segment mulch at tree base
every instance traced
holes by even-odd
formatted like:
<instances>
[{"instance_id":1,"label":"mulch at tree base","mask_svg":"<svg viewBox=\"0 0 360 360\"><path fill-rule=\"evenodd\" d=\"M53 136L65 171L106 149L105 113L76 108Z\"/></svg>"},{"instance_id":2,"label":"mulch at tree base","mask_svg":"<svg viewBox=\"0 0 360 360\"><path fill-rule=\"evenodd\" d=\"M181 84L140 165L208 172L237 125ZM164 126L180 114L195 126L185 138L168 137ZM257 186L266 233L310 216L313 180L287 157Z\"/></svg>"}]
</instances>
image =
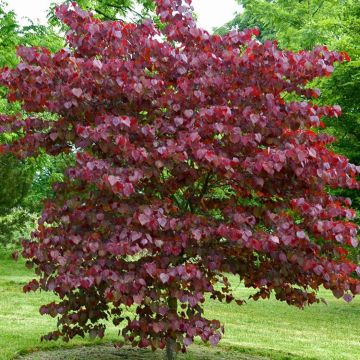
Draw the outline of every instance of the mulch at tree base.
<instances>
[{"instance_id":1,"label":"mulch at tree base","mask_svg":"<svg viewBox=\"0 0 360 360\"><path fill-rule=\"evenodd\" d=\"M135 349L127 347L120 349L115 349L113 345L107 344L108 345L74 347L70 349L60 349L56 350L35 352L16 358L18 360L128 360L164 360L164 352L160 351L153 352L149 350ZM198 346L191 346L187 354L179 354L177 357L178 360L268 360L269 358L252 355L243 354L218 348L210 348Z\"/></svg>"}]
</instances>

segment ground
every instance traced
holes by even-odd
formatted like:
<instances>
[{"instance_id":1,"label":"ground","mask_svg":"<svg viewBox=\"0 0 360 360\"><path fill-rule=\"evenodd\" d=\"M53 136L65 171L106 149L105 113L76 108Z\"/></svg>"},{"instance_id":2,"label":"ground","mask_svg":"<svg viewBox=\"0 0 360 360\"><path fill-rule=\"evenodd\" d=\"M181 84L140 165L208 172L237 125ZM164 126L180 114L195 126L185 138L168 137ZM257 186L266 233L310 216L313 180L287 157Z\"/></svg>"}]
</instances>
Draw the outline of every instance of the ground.
<instances>
[{"instance_id":1,"label":"ground","mask_svg":"<svg viewBox=\"0 0 360 360\"><path fill-rule=\"evenodd\" d=\"M200 359L226 359L256 360L260 359L283 360L351 360L360 359L359 335L360 331L360 298L348 304L341 299L335 299L330 292L322 290L321 295L329 305L322 304L314 305L303 310L291 307L274 299L255 302L249 300L246 305L240 307L235 304L226 304L209 301L206 306L206 314L209 318L221 320L225 325L225 334L218 348L202 347L192 347L188 357L180 357L179 360ZM117 339L118 329L110 325L104 341L93 342L89 339L77 339L68 344L61 342L40 342L39 337L56 328L56 319L46 316L40 316L38 309L40 305L54 301L54 295L47 293L38 293L22 294L22 287L32 276L32 272L25 268L23 261L13 262L9 254L0 254L0 360L7 360L26 355L28 359L55 360L60 359L119 359L128 352L115 354L113 347L107 344ZM233 281L237 296L247 299L251 291ZM132 360L144 358L157 360L154 354L147 355L139 351ZM70 347L87 345L85 352L84 348L70 350L75 356L62 352ZM52 350L53 352L28 355L32 352ZM76 353L86 354L86 350L92 353L83 357L78 357ZM92 346L88 345L102 345L106 348ZM107 354L102 358L98 354Z\"/></svg>"},{"instance_id":2,"label":"ground","mask_svg":"<svg viewBox=\"0 0 360 360\"><path fill-rule=\"evenodd\" d=\"M22 357L18 357L17 360L89 360L93 359L100 360L164 360L164 354L159 351L154 353L149 350L139 350L130 348L116 349L110 344L108 345L101 345L94 347L77 347L72 349L48 351L46 352L38 352L26 355ZM233 351L226 351L218 349L205 348L205 352L203 346L193 346L187 354L179 354L176 360L193 360L197 359L206 360L268 360L268 357L262 357L254 355L240 354Z\"/></svg>"}]
</instances>

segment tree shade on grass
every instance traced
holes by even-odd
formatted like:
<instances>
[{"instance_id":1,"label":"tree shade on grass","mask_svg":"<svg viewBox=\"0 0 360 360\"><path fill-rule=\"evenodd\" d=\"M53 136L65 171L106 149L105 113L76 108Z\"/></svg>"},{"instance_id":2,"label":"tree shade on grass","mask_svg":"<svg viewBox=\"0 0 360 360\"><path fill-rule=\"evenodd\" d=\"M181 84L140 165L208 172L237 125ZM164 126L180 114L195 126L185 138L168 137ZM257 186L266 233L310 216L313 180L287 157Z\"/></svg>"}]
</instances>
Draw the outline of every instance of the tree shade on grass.
<instances>
[{"instance_id":1,"label":"tree shade on grass","mask_svg":"<svg viewBox=\"0 0 360 360\"><path fill-rule=\"evenodd\" d=\"M217 360L224 354L231 355L233 360L242 359L241 355L246 354L263 356L273 360L352 360L360 358L360 350L358 344L360 299L356 299L349 304L334 298L330 292L322 290L320 295L326 299L328 305L319 304L299 310L278 302L274 299L257 302L250 301L240 308L235 304L223 304L213 301L206 303L205 310L209 317L215 317L222 313L222 318L226 323L226 331L220 346L214 351L205 347L189 352L189 360L203 360L203 356L212 356ZM55 296L48 293L23 294L21 288L33 277L33 272L25 268L23 260L14 263L9 254L0 253L0 360L9 360L16 356L38 350L62 350L73 346L102 344L117 341L117 329L109 323L107 335L101 342L88 339L76 339L70 344L59 342L40 342L41 335L52 329L57 320L44 316L40 318L38 309L41 304L55 300ZM242 286L236 288L237 296L246 298L251 292ZM115 349L107 348L108 353L113 353Z\"/></svg>"},{"instance_id":2,"label":"tree shade on grass","mask_svg":"<svg viewBox=\"0 0 360 360\"><path fill-rule=\"evenodd\" d=\"M106 344L108 345L75 347L70 349L62 349L50 351L43 351L29 354L19 358L19 360L64 360L62 359L83 360L93 359L102 360L116 360L120 359L133 360L146 360L150 359L155 360L163 360L164 358L162 353L156 352L155 353L150 350L137 349L126 347L120 349L116 349L110 344ZM194 345L188 353L176 356L176 360L262 360L269 360L269 358L256 355L244 354L230 350L212 348Z\"/></svg>"},{"instance_id":3,"label":"tree shade on grass","mask_svg":"<svg viewBox=\"0 0 360 360\"><path fill-rule=\"evenodd\" d=\"M300 307L320 301L316 293L322 285L348 302L360 291L357 266L348 260L345 245L357 247L356 231L349 199L328 196L327 187L359 189L357 178L360 169L325 147L334 139L311 129L322 125L321 118L341 115L339 106L318 106L310 101L319 94L305 86L314 79L332 74L334 63L347 60L347 54L331 52L322 47L309 52L280 51L273 42L258 43L256 30L235 31L223 37L212 35L196 27L188 1L158 0L156 11L163 25L159 30L149 19L140 23L102 22L75 5L58 7L57 15L71 29L67 37L69 48L52 55L46 48L21 48L17 51L22 60L15 70L3 69L0 82L9 88L9 101L22 100L23 109L33 115L25 120L15 116L2 117L5 131L23 130L25 136L0 149L20 157L35 156L41 148L51 155L76 152L76 166L67 169L65 180L55 186L55 197L47 202L32 242L24 242L23 254L36 269L39 276L24 287L26 291L41 289L56 293L61 300L41 306L40 312L59 318L57 330L43 337L47 340L63 339L68 341L76 336L104 337L105 321L111 317L114 325L122 325L122 337L134 346L166 349L170 359L174 351L184 351L197 337L216 346L224 330L219 320L204 315L205 298L241 305L244 300L233 290L227 274L231 273L253 289L252 299L268 298L273 291L278 300ZM285 93L296 93L303 101L284 102ZM45 111L57 114L58 121L49 121L38 115Z\"/></svg>"}]
</instances>

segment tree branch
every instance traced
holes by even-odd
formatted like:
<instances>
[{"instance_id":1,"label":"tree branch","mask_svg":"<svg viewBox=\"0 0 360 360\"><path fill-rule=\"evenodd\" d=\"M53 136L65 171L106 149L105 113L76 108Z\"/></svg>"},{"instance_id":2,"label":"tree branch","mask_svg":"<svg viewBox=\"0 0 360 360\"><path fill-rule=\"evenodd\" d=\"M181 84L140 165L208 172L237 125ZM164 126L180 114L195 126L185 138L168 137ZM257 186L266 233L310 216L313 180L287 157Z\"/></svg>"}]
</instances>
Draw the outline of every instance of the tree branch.
<instances>
[{"instance_id":1,"label":"tree branch","mask_svg":"<svg viewBox=\"0 0 360 360\"><path fill-rule=\"evenodd\" d=\"M121 19L114 17L109 16L109 15L97 8L94 8L94 11L99 14L103 16L108 20L114 21L118 21L121 20Z\"/></svg>"},{"instance_id":2,"label":"tree branch","mask_svg":"<svg viewBox=\"0 0 360 360\"><path fill-rule=\"evenodd\" d=\"M209 171L206 176L202 189L202 190L198 198L198 201L201 201L203 197L206 193L208 189L209 182L212 175L212 171Z\"/></svg>"},{"instance_id":3,"label":"tree branch","mask_svg":"<svg viewBox=\"0 0 360 360\"><path fill-rule=\"evenodd\" d=\"M324 4L325 1L322 1L317 8L313 13L312 16L315 16L317 12L321 9Z\"/></svg>"},{"instance_id":4,"label":"tree branch","mask_svg":"<svg viewBox=\"0 0 360 360\"><path fill-rule=\"evenodd\" d=\"M120 10L125 13L127 10L132 12L138 16L143 19L144 17L143 15L135 10L130 6L126 7L120 5L109 3L105 3L106 6L112 7L116 9Z\"/></svg>"}]
</instances>

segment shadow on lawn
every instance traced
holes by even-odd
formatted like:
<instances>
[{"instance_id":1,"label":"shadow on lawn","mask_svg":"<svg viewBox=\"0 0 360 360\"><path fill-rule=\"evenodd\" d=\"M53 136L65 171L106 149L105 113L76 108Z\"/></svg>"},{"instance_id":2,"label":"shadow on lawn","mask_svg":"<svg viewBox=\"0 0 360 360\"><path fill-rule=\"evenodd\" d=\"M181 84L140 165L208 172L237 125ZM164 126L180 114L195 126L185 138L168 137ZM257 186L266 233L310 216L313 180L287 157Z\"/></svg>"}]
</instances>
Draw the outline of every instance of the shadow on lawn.
<instances>
[{"instance_id":1,"label":"shadow on lawn","mask_svg":"<svg viewBox=\"0 0 360 360\"><path fill-rule=\"evenodd\" d=\"M161 351L152 352L148 350L135 349L127 347L120 349L116 349L110 344L107 345L74 347L70 349L60 349L49 351L41 351L28 354L15 358L18 360L126 360L164 360L164 353ZM191 347L188 353L178 355L178 360L231 360L235 359L242 360L269 360L270 358L236 352L232 350L227 350L219 348L201 347L196 345Z\"/></svg>"},{"instance_id":2,"label":"shadow on lawn","mask_svg":"<svg viewBox=\"0 0 360 360\"><path fill-rule=\"evenodd\" d=\"M161 351L152 352L149 350L135 349L127 347L120 349L116 349L110 344L105 345L91 346L81 346L72 348L51 350L52 351L43 351L26 354L16 358L16 360L126 360L164 360L164 353ZM215 348L193 345L186 354L178 354L178 360L312 360L316 358L300 357L287 353L275 352L271 355L271 350L263 351L264 355L260 355L254 354L254 350L250 349L248 354L247 349L221 348Z\"/></svg>"}]
</instances>

